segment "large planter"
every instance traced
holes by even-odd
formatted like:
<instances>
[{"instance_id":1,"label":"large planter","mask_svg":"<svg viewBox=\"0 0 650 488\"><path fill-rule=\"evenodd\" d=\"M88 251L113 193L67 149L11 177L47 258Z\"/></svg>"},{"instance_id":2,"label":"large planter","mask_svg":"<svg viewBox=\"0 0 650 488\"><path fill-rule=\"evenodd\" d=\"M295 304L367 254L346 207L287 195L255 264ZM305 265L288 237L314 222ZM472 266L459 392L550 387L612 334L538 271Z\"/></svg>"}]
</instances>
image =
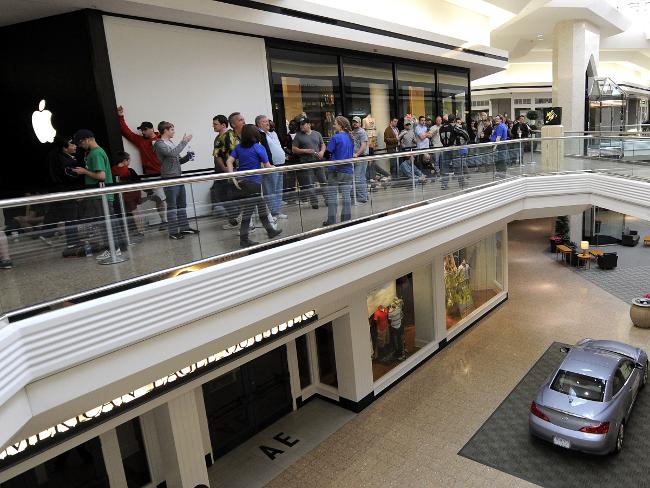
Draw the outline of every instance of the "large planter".
<instances>
[{"instance_id":1,"label":"large planter","mask_svg":"<svg viewBox=\"0 0 650 488\"><path fill-rule=\"evenodd\" d=\"M630 317L633 323L636 327L643 328L650 328L650 299L646 298L635 298L631 304L630 313Z\"/></svg>"}]
</instances>

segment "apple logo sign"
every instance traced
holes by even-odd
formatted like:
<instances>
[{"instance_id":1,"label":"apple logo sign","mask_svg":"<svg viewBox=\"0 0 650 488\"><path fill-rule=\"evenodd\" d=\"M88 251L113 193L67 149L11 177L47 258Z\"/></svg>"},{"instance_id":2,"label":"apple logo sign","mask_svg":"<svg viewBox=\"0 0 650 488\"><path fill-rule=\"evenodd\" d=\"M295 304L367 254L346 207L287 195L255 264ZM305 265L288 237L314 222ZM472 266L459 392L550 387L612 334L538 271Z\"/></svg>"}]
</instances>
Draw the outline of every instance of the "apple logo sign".
<instances>
[{"instance_id":1,"label":"apple logo sign","mask_svg":"<svg viewBox=\"0 0 650 488\"><path fill-rule=\"evenodd\" d=\"M49 142L53 142L56 132L51 122L52 112L48 110L44 110L46 101L44 99L39 102L38 111L34 111L32 115L32 126L37 137L41 143Z\"/></svg>"}]
</instances>

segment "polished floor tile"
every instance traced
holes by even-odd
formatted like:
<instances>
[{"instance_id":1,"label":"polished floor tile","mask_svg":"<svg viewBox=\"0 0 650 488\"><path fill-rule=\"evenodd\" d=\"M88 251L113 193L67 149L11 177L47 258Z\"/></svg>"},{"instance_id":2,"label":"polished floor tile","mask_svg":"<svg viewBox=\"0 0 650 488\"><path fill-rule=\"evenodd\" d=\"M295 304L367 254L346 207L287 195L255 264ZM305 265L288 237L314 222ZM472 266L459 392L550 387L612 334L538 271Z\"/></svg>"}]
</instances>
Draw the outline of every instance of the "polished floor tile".
<instances>
[{"instance_id":1,"label":"polished floor tile","mask_svg":"<svg viewBox=\"0 0 650 488\"><path fill-rule=\"evenodd\" d=\"M478 487L513 487L534 486L525 481L459 456L458 452L507 396L553 341L572 343L586 336L619 340L650 348L650 332L633 327L629 318L629 305L586 280L566 267L543 256L553 229L552 218L512 223L509 227L509 299L485 318L363 411L303 458L284 471L267 486L274 488L314 486L323 487ZM342 465L337 460L341 457L350 460Z\"/></svg>"}]
</instances>

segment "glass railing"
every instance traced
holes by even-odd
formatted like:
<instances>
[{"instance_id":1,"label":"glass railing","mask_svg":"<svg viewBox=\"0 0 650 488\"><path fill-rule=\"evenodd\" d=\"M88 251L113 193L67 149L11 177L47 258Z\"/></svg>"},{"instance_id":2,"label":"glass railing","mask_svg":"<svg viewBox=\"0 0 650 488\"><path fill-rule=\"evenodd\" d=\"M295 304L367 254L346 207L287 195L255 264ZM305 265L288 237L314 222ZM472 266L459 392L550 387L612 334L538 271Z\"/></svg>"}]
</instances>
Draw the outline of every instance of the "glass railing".
<instances>
[{"instance_id":1,"label":"glass railing","mask_svg":"<svg viewBox=\"0 0 650 488\"><path fill-rule=\"evenodd\" d=\"M0 258L4 264L10 260L12 268L0 269L0 315L7 313L10 319L79 302L98 295L168 277L230 259L301 237L306 237L414 205L443 198L521 176L571 170L593 170L604 161L589 157L591 148L605 140L588 136L513 141L370 156L346 161L313 163L227 174L201 174L170 180L118 185L74 192L32 196L0 201L5 217L5 231L0 231ZM282 191L255 194L258 182L274 178L281 179ZM352 164L357 175L341 171ZM621 168L611 166L617 174Z\"/></svg>"}]
</instances>

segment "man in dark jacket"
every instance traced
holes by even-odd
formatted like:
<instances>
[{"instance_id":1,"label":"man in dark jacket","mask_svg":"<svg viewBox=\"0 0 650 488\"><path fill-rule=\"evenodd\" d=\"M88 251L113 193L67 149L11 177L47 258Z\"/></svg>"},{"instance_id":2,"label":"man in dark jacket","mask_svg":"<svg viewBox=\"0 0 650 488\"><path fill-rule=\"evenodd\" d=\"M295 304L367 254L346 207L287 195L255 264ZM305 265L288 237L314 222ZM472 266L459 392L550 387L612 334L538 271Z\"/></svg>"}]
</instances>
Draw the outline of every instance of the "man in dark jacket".
<instances>
[{"instance_id":1,"label":"man in dark jacket","mask_svg":"<svg viewBox=\"0 0 650 488\"><path fill-rule=\"evenodd\" d=\"M75 156L77 147L70 138L57 137L54 141L54 147L48 156L48 165L50 181L50 192L57 192L72 191L84 188L83 178L74 172L72 168L80 166ZM50 244L47 238L52 236L58 222L65 221L65 233L68 248L73 248L79 245L77 229L78 211L78 205L75 199L50 203L44 221L44 234L40 236L46 243Z\"/></svg>"}]
</instances>

